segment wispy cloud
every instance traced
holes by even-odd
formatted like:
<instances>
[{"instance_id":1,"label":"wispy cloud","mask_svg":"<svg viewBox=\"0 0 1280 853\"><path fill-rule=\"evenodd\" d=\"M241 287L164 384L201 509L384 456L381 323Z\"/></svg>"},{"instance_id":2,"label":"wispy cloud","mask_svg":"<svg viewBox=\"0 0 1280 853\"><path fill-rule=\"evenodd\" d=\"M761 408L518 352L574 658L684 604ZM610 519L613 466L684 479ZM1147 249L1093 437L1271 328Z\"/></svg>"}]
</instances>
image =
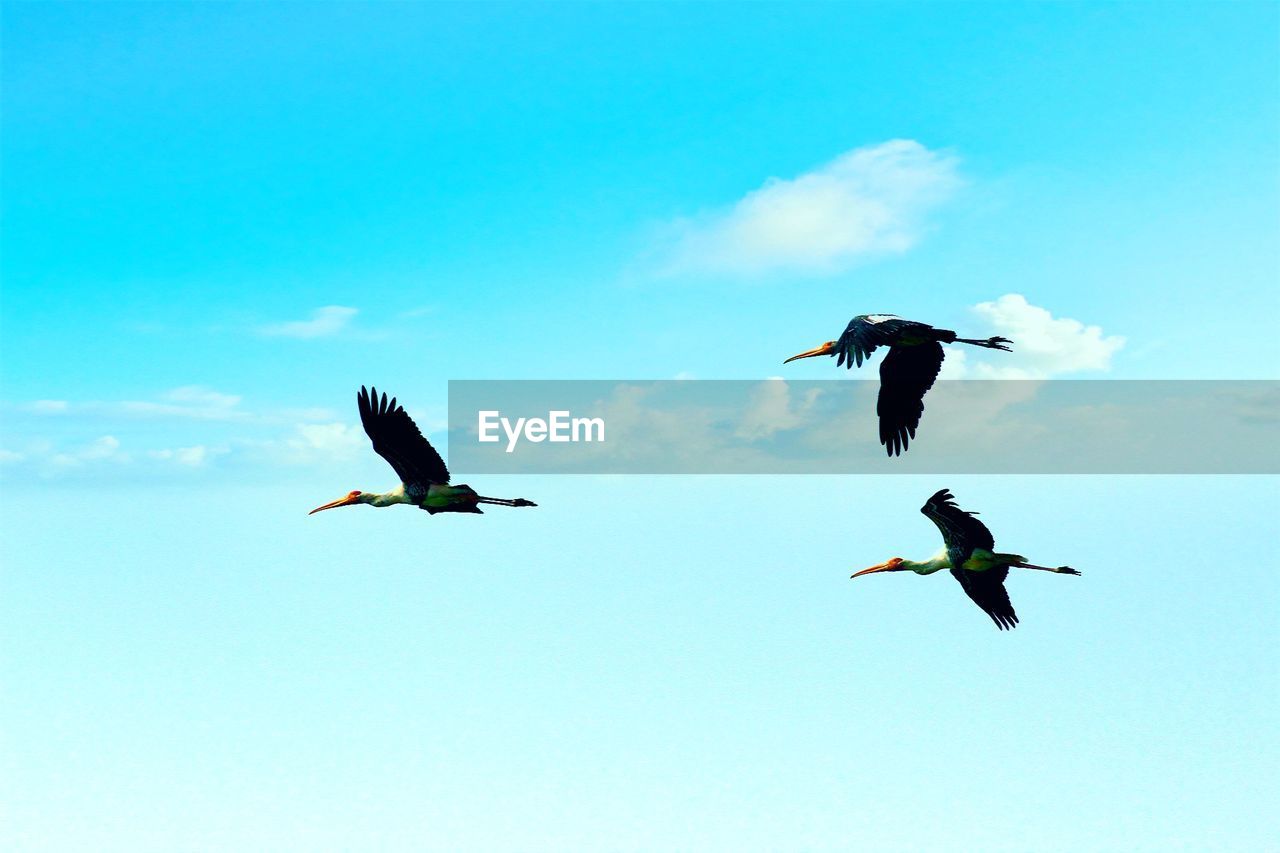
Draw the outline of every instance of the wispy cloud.
<instances>
[{"instance_id":1,"label":"wispy cloud","mask_svg":"<svg viewBox=\"0 0 1280 853\"><path fill-rule=\"evenodd\" d=\"M247 417L239 408L241 397L194 385L172 389L154 400L96 401L74 402L62 400L40 400L22 404L17 408L27 413L44 416L61 416L92 415L102 417L154 418L176 418L202 420L233 420Z\"/></svg>"},{"instance_id":2,"label":"wispy cloud","mask_svg":"<svg viewBox=\"0 0 1280 853\"><path fill-rule=\"evenodd\" d=\"M967 348L949 347L942 378L1013 379L1039 379L1090 371L1110 370L1112 358L1125 344L1125 337L1104 334L1102 328L1069 318L1056 317L1047 309L1030 303L1021 294L1006 294L993 301L977 304L972 310L979 320L985 322L986 330L1013 340L1013 352L995 354L979 359Z\"/></svg>"},{"instance_id":3,"label":"wispy cloud","mask_svg":"<svg viewBox=\"0 0 1280 853\"><path fill-rule=\"evenodd\" d=\"M198 385L189 385L175 388L167 393L166 397L173 402L211 408L232 408L239 404L241 396L223 393Z\"/></svg>"},{"instance_id":4,"label":"wispy cloud","mask_svg":"<svg viewBox=\"0 0 1280 853\"><path fill-rule=\"evenodd\" d=\"M299 339L312 339L336 335L346 329L354 317L359 313L357 308L332 305L322 307L313 311L310 319L291 321L268 325L260 328L260 333L267 336L284 337Z\"/></svg>"},{"instance_id":5,"label":"wispy cloud","mask_svg":"<svg viewBox=\"0 0 1280 853\"><path fill-rule=\"evenodd\" d=\"M242 432L244 424L232 435L210 436L204 442L174 446L147 447L149 436L145 433L124 439L108 434L87 442L61 441L35 437L0 450L0 464L11 469L27 469L39 477L92 476L128 468L132 476L209 469L229 465L233 467L273 465L295 466L351 459L368 448L368 439L358 425L339 422L283 424L263 418L257 421L253 432Z\"/></svg>"},{"instance_id":6,"label":"wispy cloud","mask_svg":"<svg viewBox=\"0 0 1280 853\"><path fill-rule=\"evenodd\" d=\"M339 422L326 423L300 424L295 427L292 434L280 440L268 443L262 448L271 460L286 464L308 464L323 460L348 459L367 447L368 440L360 426Z\"/></svg>"},{"instance_id":7,"label":"wispy cloud","mask_svg":"<svg viewBox=\"0 0 1280 853\"><path fill-rule=\"evenodd\" d=\"M69 451L53 453L48 459L49 464L55 468L71 468L94 462L129 463L132 457L121 449L121 441L113 435L105 435L87 444Z\"/></svg>"},{"instance_id":8,"label":"wispy cloud","mask_svg":"<svg viewBox=\"0 0 1280 853\"><path fill-rule=\"evenodd\" d=\"M729 208L696 218L678 221L669 226L668 245L662 252L667 273L702 272L750 275L782 271L836 273L871 255L901 253L916 245L924 228L924 215L951 196L961 183L954 155L929 149L913 140L893 140L848 151L824 166L791 179L772 178Z\"/></svg>"},{"instance_id":9,"label":"wispy cloud","mask_svg":"<svg viewBox=\"0 0 1280 853\"><path fill-rule=\"evenodd\" d=\"M195 445L182 447L139 450L126 449L125 442L116 436L108 434L82 444L58 445L47 440L30 441L22 452L0 448L0 463L27 468L36 476L44 478L87 477L126 470L137 473L140 468L159 473L164 468L182 470L203 468L215 458L229 454L232 450L226 445Z\"/></svg>"},{"instance_id":10,"label":"wispy cloud","mask_svg":"<svg viewBox=\"0 0 1280 853\"><path fill-rule=\"evenodd\" d=\"M194 446L154 450L147 452L151 458L164 461L170 461L177 465L192 468L205 466L212 459L230 452L226 446L212 447L205 445L194 445Z\"/></svg>"},{"instance_id":11,"label":"wispy cloud","mask_svg":"<svg viewBox=\"0 0 1280 853\"><path fill-rule=\"evenodd\" d=\"M0 450L0 463L11 469L26 468L38 476L96 476L128 468L131 476L199 470L254 461L275 464L306 463L329 457L347 456L365 440L359 426L335 422L335 414L323 408L245 408L240 396L197 385L188 385L169 390L149 400L88 401L42 400L17 404L8 409L14 429L8 430L6 447ZM159 434L167 435L168 440L157 440Z\"/></svg>"}]
</instances>

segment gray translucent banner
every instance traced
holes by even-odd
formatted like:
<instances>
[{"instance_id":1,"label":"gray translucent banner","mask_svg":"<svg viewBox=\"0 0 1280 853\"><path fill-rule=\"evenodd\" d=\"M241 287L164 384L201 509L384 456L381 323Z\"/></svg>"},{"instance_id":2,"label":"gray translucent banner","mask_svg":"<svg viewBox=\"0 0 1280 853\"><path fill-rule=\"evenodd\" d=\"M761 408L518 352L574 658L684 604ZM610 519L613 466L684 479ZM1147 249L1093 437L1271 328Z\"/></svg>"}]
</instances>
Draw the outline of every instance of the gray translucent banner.
<instances>
[{"instance_id":1,"label":"gray translucent banner","mask_svg":"<svg viewBox=\"0 0 1280 853\"><path fill-rule=\"evenodd\" d=\"M449 465L457 473L516 474L812 474L871 473L1166 474L1280 474L1280 381L1118 381L1076 380L941 381L928 393L918 434L902 457L888 458L879 442L876 412L878 380L787 381L771 379L742 381L678 380L636 381L450 381L449 386Z\"/></svg>"}]
</instances>

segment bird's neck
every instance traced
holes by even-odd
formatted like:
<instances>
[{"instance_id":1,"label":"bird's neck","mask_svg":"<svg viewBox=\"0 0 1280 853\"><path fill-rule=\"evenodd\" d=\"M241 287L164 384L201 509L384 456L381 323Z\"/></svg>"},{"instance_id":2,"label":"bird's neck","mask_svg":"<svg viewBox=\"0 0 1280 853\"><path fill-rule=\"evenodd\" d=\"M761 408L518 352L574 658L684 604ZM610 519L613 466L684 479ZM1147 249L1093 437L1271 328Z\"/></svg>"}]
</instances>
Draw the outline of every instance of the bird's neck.
<instances>
[{"instance_id":1,"label":"bird's neck","mask_svg":"<svg viewBox=\"0 0 1280 853\"><path fill-rule=\"evenodd\" d=\"M945 569L951 568L949 559L944 549L925 561L918 561L904 560L901 566L918 574L927 575Z\"/></svg>"},{"instance_id":2,"label":"bird's neck","mask_svg":"<svg viewBox=\"0 0 1280 853\"><path fill-rule=\"evenodd\" d=\"M385 507L400 504L413 503L412 499L406 493L403 485L385 493L367 493L361 496L361 502L367 503L376 507Z\"/></svg>"}]
</instances>

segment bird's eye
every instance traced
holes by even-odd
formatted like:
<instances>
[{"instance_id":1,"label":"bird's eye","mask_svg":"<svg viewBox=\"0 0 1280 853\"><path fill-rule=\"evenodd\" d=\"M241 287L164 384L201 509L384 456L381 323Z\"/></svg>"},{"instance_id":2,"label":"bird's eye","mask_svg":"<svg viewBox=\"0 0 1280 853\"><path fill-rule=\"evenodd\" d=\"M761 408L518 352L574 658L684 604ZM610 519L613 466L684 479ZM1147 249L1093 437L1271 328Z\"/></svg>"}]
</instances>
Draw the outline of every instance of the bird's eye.
<instances>
[{"instance_id":1,"label":"bird's eye","mask_svg":"<svg viewBox=\"0 0 1280 853\"><path fill-rule=\"evenodd\" d=\"M361 491L357 490L353 490L355 491L350 492L349 497L355 497L360 495Z\"/></svg>"}]
</instances>

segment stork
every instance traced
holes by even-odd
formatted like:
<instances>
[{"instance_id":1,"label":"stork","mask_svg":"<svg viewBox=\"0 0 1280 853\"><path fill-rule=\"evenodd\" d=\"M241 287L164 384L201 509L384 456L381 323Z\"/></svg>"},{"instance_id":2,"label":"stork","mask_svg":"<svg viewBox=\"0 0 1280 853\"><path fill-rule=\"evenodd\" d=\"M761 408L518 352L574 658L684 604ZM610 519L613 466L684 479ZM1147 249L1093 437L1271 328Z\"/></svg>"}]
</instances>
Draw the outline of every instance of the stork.
<instances>
[{"instance_id":1,"label":"stork","mask_svg":"<svg viewBox=\"0 0 1280 853\"><path fill-rule=\"evenodd\" d=\"M374 451L389 463L401 480L399 486L383 494L353 490L344 497L313 509L310 514L338 507L364 504L380 507L404 504L417 506L431 514L448 512L463 513L481 513L480 503L514 507L537 506L525 498L505 499L481 496L466 484L449 485L450 475L442 458L423 435L404 409L383 393L380 398L375 387L370 393L363 385L357 397L362 424L372 443Z\"/></svg>"},{"instance_id":2,"label":"stork","mask_svg":"<svg viewBox=\"0 0 1280 853\"><path fill-rule=\"evenodd\" d=\"M856 362L859 367L880 345L890 348L880 367L881 386L877 404L880 441L889 456L901 455L915 436L924 408L923 398L937 378L944 358L942 343L962 343L992 349L1011 351L1008 346L1012 341L998 336L985 339L959 338L956 332L886 314L871 314L854 316L839 338L785 360L784 364L795 360L825 355L837 355L837 364L852 368Z\"/></svg>"},{"instance_id":3,"label":"stork","mask_svg":"<svg viewBox=\"0 0 1280 853\"><path fill-rule=\"evenodd\" d=\"M904 571L912 571L922 576L948 568L967 594L993 621L1002 630L1011 629L1019 623L1004 584L1011 567L1078 576L1080 572L1068 566L1050 567L1031 564L1021 555L993 551L994 539L989 529L970 512L960 509L948 489L943 489L931 496L921 510L938 528L945 544L944 548L928 560L917 562L897 557L853 574L853 578L874 573Z\"/></svg>"}]
</instances>

